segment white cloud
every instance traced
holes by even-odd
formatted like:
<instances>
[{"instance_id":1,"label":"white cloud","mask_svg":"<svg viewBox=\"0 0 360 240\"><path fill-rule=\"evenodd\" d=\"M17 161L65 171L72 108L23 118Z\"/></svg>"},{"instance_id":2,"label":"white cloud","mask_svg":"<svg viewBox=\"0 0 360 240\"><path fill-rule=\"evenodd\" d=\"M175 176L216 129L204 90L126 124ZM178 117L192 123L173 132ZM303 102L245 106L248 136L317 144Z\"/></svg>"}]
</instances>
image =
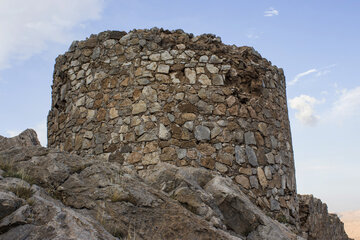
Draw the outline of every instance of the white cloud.
<instances>
[{"instance_id":1,"label":"white cloud","mask_svg":"<svg viewBox=\"0 0 360 240\"><path fill-rule=\"evenodd\" d=\"M301 123L305 125L312 126L316 124L319 119L319 116L315 115L314 106L316 104L324 102L325 100L320 101L313 97L306 95L300 95L300 96L293 98L289 100L290 106L291 108L296 110L295 116Z\"/></svg>"},{"instance_id":2,"label":"white cloud","mask_svg":"<svg viewBox=\"0 0 360 240\"><path fill-rule=\"evenodd\" d=\"M80 24L88 20L94 20L99 18L102 10L103 0L63 0L59 1L39 0L0 0L0 34L1 38L0 51L0 69L10 67L14 61L27 59L33 55L42 51L47 47L48 42L66 43L72 40L73 29L76 27L81 27Z\"/></svg>"},{"instance_id":3,"label":"white cloud","mask_svg":"<svg viewBox=\"0 0 360 240\"><path fill-rule=\"evenodd\" d=\"M320 77L325 75L331 72L331 70L329 70L337 65L335 64L331 64L333 65L326 66L322 68L318 69L316 69L314 68L298 74L294 77L295 78L288 83L289 86L293 85L299 81L302 77L315 73L316 73L316 77Z\"/></svg>"},{"instance_id":4,"label":"white cloud","mask_svg":"<svg viewBox=\"0 0 360 240\"><path fill-rule=\"evenodd\" d=\"M267 9L264 13L265 18L266 17L270 17L279 15L279 11L275 9L272 7L270 7L268 11Z\"/></svg>"},{"instance_id":5,"label":"white cloud","mask_svg":"<svg viewBox=\"0 0 360 240\"><path fill-rule=\"evenodd\" d=\"M257 39L260 37L256 34L252 33L248 33L247 35L246 33L246 37L250 39Z\"/></svg>"},{"instance_id":6,"label":"white cloud","mask_svg":"<svg viewBox=\"0 0 360 240\"><path fill-rule=\"evenodd\" d=\"M288 85L290 85L288 86L293 85L301 79L299 78L301 78L312 73L314 73L318 71L315 69L310 69L310 70L297 74L294 79L289 82Z\"/></svg>"},{"instance_id":7,"label":"white cloud","mask_svg":"<svg viewBox=\"0 0 360 240\"><path fill-rule=\"evenodd\" d=\"M345 89L341 91L341 94L338 100L335 101L332 110L332 115L337 118L341 118L342 119L350 117L360 116L360 86L350 90Z\"/></svg>"},{"instance_id":8,"label":"white cloud","mask_svg":"<svg viewBox=\"0 0 360 240\"><path fill-rule=\"evenodd\" d=\"M42 122L33 127L30 127L36 131L38 138L42 146L47 146L47 126L46 121L42 121ZM15 130L10 130L6 131L6 132L8 136L6 137L14 137L18 135L23 131L26 129L21 130L17 129Z\"/></svg>"}]
</instances>

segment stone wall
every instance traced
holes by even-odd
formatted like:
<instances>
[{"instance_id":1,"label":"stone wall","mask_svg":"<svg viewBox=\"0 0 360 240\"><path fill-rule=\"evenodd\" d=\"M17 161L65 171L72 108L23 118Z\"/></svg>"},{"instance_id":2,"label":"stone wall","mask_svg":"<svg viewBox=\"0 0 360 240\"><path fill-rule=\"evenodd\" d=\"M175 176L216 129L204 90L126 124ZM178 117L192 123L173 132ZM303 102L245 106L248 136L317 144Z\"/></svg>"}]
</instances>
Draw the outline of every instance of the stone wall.
<instances>
[{"instance_id":1,"label":"stone wall","mask_svg":"<svg viewBox=\"0 0 360 240\"><path fill-rule=\"evenodd\" d=\"M84 41L74 42L67 53L60 56L56 60L52 90L52 108L48 116L48 146L82 155L95 155L103 157L105 161L116 161L128 165L132 165L139 171L150 168L162 160L178 166L191 166L209 168L234 179L251 199L271 215L294 224L298 218L298 208L293 155L285 88L285 78L282 70L272 65L252 48L224 45L219 38L209 34L195 37L180 30L170 32L154 28L150 30L136 30L129 32L108 31L92 36Z\"/></svg>"}]
</instances>

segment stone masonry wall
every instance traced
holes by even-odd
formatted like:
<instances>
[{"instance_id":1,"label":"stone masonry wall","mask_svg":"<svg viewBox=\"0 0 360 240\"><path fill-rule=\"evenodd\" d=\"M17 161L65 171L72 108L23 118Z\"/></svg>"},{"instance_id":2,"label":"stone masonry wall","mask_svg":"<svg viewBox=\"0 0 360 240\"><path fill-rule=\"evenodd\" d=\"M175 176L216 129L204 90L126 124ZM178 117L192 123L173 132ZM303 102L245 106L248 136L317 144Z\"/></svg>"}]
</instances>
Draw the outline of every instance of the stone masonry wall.
<instances>
[{"instance_id":1,"label":"stone masonry wall","mask_svg":"<svg viewBox=\"0 0 360 240\"><path fill-rule=\"evenodd\" d=\"M282 71L260 56L253 48L224 45L219 38L209 34L195 37L180 30L168 31L154 28L150 30L136 30L129 32L107 31L73 43L68 52L60 56L56 60L52 90L52 108L48 116L48 147L54 147L81 155L95 155L103 157L105 161L117 161L127 165L132 165L139 171L150 168L162 160L180 166L192 166L208 168L234 179L253 201L274 217L283 219L294 224L298 221L298 211L293 154L289 122L288 118L284 75Z\"/></svg>"}]
</instances>

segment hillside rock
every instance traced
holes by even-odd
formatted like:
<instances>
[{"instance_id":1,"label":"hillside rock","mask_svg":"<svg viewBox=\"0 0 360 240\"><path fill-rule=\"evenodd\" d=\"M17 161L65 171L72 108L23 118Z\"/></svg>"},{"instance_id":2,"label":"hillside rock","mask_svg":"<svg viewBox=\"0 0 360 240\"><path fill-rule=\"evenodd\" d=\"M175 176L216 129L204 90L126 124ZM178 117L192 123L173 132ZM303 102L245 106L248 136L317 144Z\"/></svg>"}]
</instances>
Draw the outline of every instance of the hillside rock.
<instances>
[{"instance_id":1,"label":"hillside rock","mask_svg":"<svg viewBox=\"0 0 360 240\"><path fill-rule=\"evenodd\" d=\"M226 178L208 170L190 167L178 167L165 163L157 165L154 169L141 172L140 175L153 186L162 190L169 196L179 201L187 209L211 222L218 227L248 237L245 239L279 239L303 239L298 237L283 225L267 216L255 205L251 202L248 198L230 178Z\"/></svg>"},{"instance_id":2,"label":"hillside rock","mask_svg":"<svg viewBox=\"0 0 360 240\"><path fill-rule=\"evenodd\" d=\"M75 155L39 146L29 146L27 147L14 147L0 152L1 177L0 182L0 239L165 239L301 239L284 226L268 217L246 197L230 179L222 177L208 170L195 168L180 168L167 164L159 165L158 169L141 173L146 181L139 177L134 170L118 163L104 162L95 158L81 158ZM161 191L157 186L163 186Z\"/></svg>"},{"instance_id":3,"label":"hillside rock","mask_svg":"<svg viewBox=\"0 0 360 240\"><path fill-rule=\"evenodd\" d=\"M37 133L33 130L31 129L27 129L21 133L17 136L11 138L7 138L2 136L0 136L0 151L15 147L37 146L40 146L40 143L37 137Z\"/></svg>"},{"instance_id":4,"label":"hillside rock","mask_svg":"<svg viewBox=\"0 0 360 240\"><path fill-rule=\"evenodd\" d=\"M336 214L328 213L327 205L323 203L318 199L310 195L298 195L299 199L301 228L301 230L309 240L347 240L349 239L344 229L344 225Z\"/></svg>"}]
</instances>

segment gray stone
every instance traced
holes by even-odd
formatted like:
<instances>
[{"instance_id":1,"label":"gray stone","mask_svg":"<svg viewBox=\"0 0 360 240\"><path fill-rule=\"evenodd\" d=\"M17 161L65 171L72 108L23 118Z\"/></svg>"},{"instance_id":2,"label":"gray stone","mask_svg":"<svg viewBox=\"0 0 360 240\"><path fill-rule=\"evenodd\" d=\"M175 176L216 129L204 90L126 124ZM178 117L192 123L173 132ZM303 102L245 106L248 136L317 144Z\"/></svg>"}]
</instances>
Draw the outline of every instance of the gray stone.
<instances>
[{"instance_id":1,"label":"gray stone","mask_svg":"<svg viewBox=\"0 0 360 240\"><path fill-rule=\"evenodd\" d=\"M271 144L273 149L276 149L278 145L278 141L277 140L274 136L270 136Z\"/></svg>"},{"instance_id":2,"label":"gray stone","mask_svg":"<svg viewBox=\"0 0 360 240\"><path fill-rule=\"evenodd\" d=\"M269 180L273 179L272 178L272 175L271 170L269 166L265 166L264 170L266 178Z\"/></svg>"},{"instance_id":3,"label":"gray stone","mask_svg":"<svg viewBox=\"0 0 360 240\"><path fill-rule=\"evenodd\" d=\"M145 133L140 137L139 136L138 141L140 142L144 142L156 140L159 138L155 135L157 134L151 133Z\"/></svg>"},{"instance_id":4,"label":"gray stone","mask_svg":"<svg viewBox=\"0 0 360 240\"><path fill-rule=\"evenodd\" d=\"M209 58L208 56L204 55L200 57L199 60L200 63L207 63Z\"/></svg>"},{"instance_id":5,"label":"gray stone","mask_svg":"<svg viewBox=\"0 0 360 240\"><path fill-rule=\"evenodd\" d=\"M247 131L249 132L247 132L244 134L245 138L245 143L248 145L256 145L256 142L255 137L253 132Z\"/></svg>"},{"instance_id":6,"label":"gray stone","mask_svg":"<svg viewBox=\"0 0 360 240\"><path fill-rule=\"evenodd\" d=\"M271 152L266 154L265 155L265 156L267 160L268 163L270 164L274 164L275 163L273 154Z\"/></svg>"},{"instance_id":7,"label":"gray stone","mask_svg":"<svg viewBox=\"0 0 360 240\"><path fill-rule=\"evenodd\" d=\"M244 148L238 145L236 145L235 148L235 158L236 162L240 165L243 163L245 163L245 153Z\"/></svg>"},{"instance_id":8,"label":"gray stone","mask_svg":"<svg viewBox=\"0 0 360 240\"><path fill-rule=\"evenodd\" d=\"M215 164L215 169L219 171L221 173L226 173L228 170L227 166L221 163L217 162Z\"/></svg>"},{"instance_id":9,"label":"gray stone","mask_svg":"<svg viewBox=\"0 0 360 240\"><path fill-rule=\"evenodd\" d=\"M219 69L212 64L206 64L206 67L209 72L213 74L217 74L219 71Z\"/></svg>"},{"instance_id":10,"label":"gray stone","mask_svg":"<svg viewBox=\"0 0 360 240\"><path fill-rule=\"evenodd\" d=\"M209 79L207 75L203 74L201 74L198 80L201 84L206 85L210 85L212 84L210 79Z\"/></svg>"},{"instance_id":11,"label":"gray stone","mask_svg":"<svg viewBox=\"0 0 360 240\"><path fill-rule=\"evenodd\" d=\"M217 57L216 55L212 55L210 58L209 62L212 63L217 64L222 63L222 60Z\"/></svg>"},{"instance_id":12,"label":"gray stone","mask_svg":"<svg viewBox=\"0 0 360 240\"><path fill-rule=\"evenodd\" d=\"M165 52L161 53L161 60L165 61L168 60L173 59L173 58L168 51L163 51Z\"/></svg>"},{"instance_id":13,"label":"gray stone","mask_svg":"<svg viewBox=\"0 0 360 240\"><path fill-rule=\"evenodd\" d=\"M211 138L215 138L216 137L222 132L222 128L221 128L216 125L211 131Z\"/></svg>"},{"instance_id":14,"label":"gray stone","mask_svg":"<svg viewBox=\"0 0 360 240\"><path fill-rule=\"evenodd\" d=\"M149 57L150 60L153 61L160 61L161 55L157 53L155 54L151 54Z\"/></svg>"},{"instance_id":15,"label":"gray stone","mask_svg":"<svg viewBox=\"0 0 360 240\"><path fill-rule=\"evenodd\" d=\"M259 184L258 180L256 176L250 176L249 178L251 187L254 188L258 189L259 188Z\"/></svg>"},{"instance_id":16,"label":"gray stone","mask_svg":"<svg viewBox=\"0 0 360 240\"><path fill-rule=\"evenodd\" d=\"M183 127L189 130L189 131L193 131L194 124L193 121L189 121L185 122L183 126L185 126Z\"/></svg>"},{"instance_id":17,"label":"gray stone","mask_svg":"<svg viewBox=\"0 0 360 240\"><path fill-rule=\"evenodd\" d=\"M100 47L96 47L95 49L94 47L93 54L91 56L92 59L94 60L100 57L101 50Z\"/></svg>"},{"instance_id":18,"label":"gray stone","mask_svg":"<svg viewBox=\"0 0 360 240\"><path fill-rule=\"evenodd\" d=\"M195 128L194 135L195 133L195 138L200 141L203 140L210 140L210 129L207 127L199 125L200 126L196 126Z\"/></svg>"},{"instance_id":19,"label":"gray stone","mask_svg":"<svg viewBox=\"0 0 360 240\"><path fill-rule=\"evenodd\" d=\"M281 176L281 183L282 189L286 189L286 185L287 179L286 175L282 175L284 176Z\"/></svg>"},{"instance_id":20,"label":"gray stone","mask_svg":"<svg viewBox=\"0 0 360 240\"><path fill-rule=\"evenodd\" d=\"M255 153L253 149L254 148L249 147L251 146L246 146L245 150L246 152L247 157L249 162L253 167L257 167L258 165L257 158Z\"/></svg>"},{"instance_id":21,"label":"gray stone","mask_svg":"<svg viewBox=\"0 0 360 240\"><path fill-rule=\"evenodd\" d=\"M142 93L146 99L152 102L156 102L157 100L157 94L156 90L155 90L149 86L145 86L142 91Z\"/></svg>"},{"instance_id":22,"label":"gray stone","mask_svg":"<svg viewBox=\"0 0 360 240\"><path fill-rule=\"evenodd\" d=\"M144 101L140 100L138 103L134 104L133 103L132 110L132 114L138 114L144 112L146 112L147 108L146 103Z\"/></svg>"},{"instance_id":23,"label":"gray stone","mask_svg":"<svg viewBox=\"0 0 360 240\"><path fill-rule=\"evenodd\" d=\"M170 132L167 129L162 123L160 123L159 132L159 138L163 140L168 140L171 136Z\"/></svg>"},{"instance_id":24,"label":"gray stone","mask_svg":"<svg viewBox=\"0 0 360 240\"><path fill-rule=\"evenodd\" d=\"M144 129L144 125L139 125L135 127L134 130L134 131L137 136L141 136L145 131Z\"/></svg>"},{"instance_id":25,"label":"gray stone","mask_svg":"<svg viewBox=\"0 0 360 240\"><path fill-rule=\"evenodd\" d=\"M188 80L189 80L190 84L195 84L196 80L196 74L195 70L189 68L185 68L185 75Z\"/></svg>"},{"instance_id":26,"label":"gray stone","mask_svg":"<svg viewBox=\"0 0 360 240\"><path fill-rule=\"evenodd\" d=\"M224 85L224 81L222 75L218 74L217 74L213 77L212 84L215 85L220 86Z\"/></svg>"},{"instance_id":27,"label":"gray stone","mask_svg":"<svg viewBox=\"0 0 360 240\"><path fill-rule=\"evenodd\" d=\"M279 211L280 209L280 203L273 197L271 197L270 200L270 207L271 211Z\"/></svg>"},{"instance_id":28,"label":"gray stone","mask_svg":"<svg viewBox=\"0 0 360 240\"><path fill-rule=\"evenodd\" d=\"M175 116L169 113L168 115L167 113L168 118L170 122L174 122L175 118Z\"/></svg>"},{"instance_id":29,"label":"gray stone","mask_svg":"<svg viewBox=\"0 0 360 240\"><path fill-rule=\"evenodd\" d=\"M282 164L283 163L282 158L283 157L279 154L278 153L275 157L275 162L278 164Z\"/></svg>"},{"instance_id":30,"label":"gray stone","mask_svg":"<svg viewBox=\"0 0 360 240\"><path fill-rule=\"evenodd\" d=\"M185 158L187 154L187 150L185 149L180 149L180 148L176 150L178 158L181 159Z\"/></svg>"},{"instance_id":31,"label":"gray stone","mask_svg":"<svg viewBox=\"0 0 360 240\"><path fill-rule=\"evenodd\" d=\"M150 80L147 78L140 78L138 80L137 78L137 82L140 84L138 85L146 85L150 83Z\"/></svg>"},{"instance_id":32,"label":"gray stone","mask_svg":"<svg viewBox=\"0 0 360 240\"><path fill-rule=\"evenodd\" d=\"M106 135L102 133L96 133L95 136L95 143L97 144L101 144L106 142Z\"/></svg>"},{"instance_id":33,"label":"gray stone","mask_svg":"<svg viewBox=\"0 0 360 240\"><path fill-rule=\"evenodd\" d=\"M164 64L160 64L157 69L157 72L162 73L167 73L165 74L169 73L169 71L170 67L169 66Z\"/></svg>"}]
</instances>

